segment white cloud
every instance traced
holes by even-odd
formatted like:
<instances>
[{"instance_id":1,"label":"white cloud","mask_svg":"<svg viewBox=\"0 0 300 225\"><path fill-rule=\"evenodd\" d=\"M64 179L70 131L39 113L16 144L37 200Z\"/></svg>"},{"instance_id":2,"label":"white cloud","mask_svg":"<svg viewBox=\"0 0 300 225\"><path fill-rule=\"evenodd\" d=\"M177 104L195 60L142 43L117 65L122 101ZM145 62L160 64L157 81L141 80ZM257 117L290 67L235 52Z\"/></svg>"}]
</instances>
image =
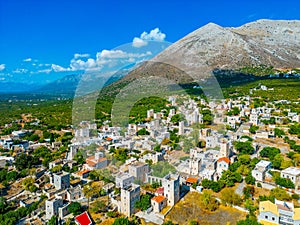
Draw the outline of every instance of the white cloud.
<instances>
[{"instance_id":1,"label":"white cloud","mask_svg":"<svg viewBox=\"0 0 300 225\"><path fill-rule=\"evenodd\" d=\"M75 53L74 55L74 59L83 58L87 58L91 56L89 54L85 54Z\"/></svg>"},{"instance_id":2,"label":"white cloud","mask_svg":"<svg viewBox=\"0 0 300 225\"><path fill-rule=\"evenodd\" d=\"M22 61L26 62L31 62L32 60L32 58L27 58Z\"/></svg>"},{"instance_id":3,"label":"white cloud","mask_svg":"<svg viewBox=\"0 0 300 225\"><path fill-rule=\"evenodd\" d=\"M52 68L48 69L45 69L39 70L35 73L48 73L47 74L51 72L52 70ZM32 72L34 73L36 72Z\"/></svg>"},{"instance_id":4,"label":"white cloud","mask_svg":"<svg viewBox=\"0 0 300 225\"><path fill-rule=\"evenodd\" d=\"M148 41L164 41L166 37L166 34L162 33L159 28L155 28L148 33L144 31L140 36L141 37L136 37L133 39L132 46L135 47L140 48L138 47L146 46L148 43Z\"/></svg>"},{"instance_id":5,"label":"white cloud","mask_svg":"<svg viewBox=\"0 0 300 225\"><path fill-rule=\"evenodd\" d=\"M15 69L17 70L12 71L13 73L20 74L27 73L28 71L28 69L20 68Z\"/></svg>"},{"instance_id":6,"label":"white cloud","mask_svg":"<svg viewBox=\"0 0 300 225\"><path fill-rule=\"evenodd\" d=\"M68 68L65 68L59 65L53 64L52 63L51 68L54 72L62 72L69 71L72 69Z\"/></svg>"},{"instance_id":7,"label":"white cloud","mask_svg":"<svg viewBox=\"0 0 300 225\"><path fill-rule=\"evenodd\" d=\"M153 54L149 51L145 53L131 53L125 52L121 50L102 50L102 51L97 53L96 55L97 61L103 59L116 59L133 58L139 58L147 56Z\"/></svg>"},{"instance_id":8,"label":"white cloud","mask_svg":"<svg viewBox=\"0 0 300 225\"><path fill-rule=\"evenodd\" d=\"M141 34L140 38L144 40L162 41L164 41L164 40L166 36L165 34L161 32L159 28L156 28L152 30L151 29L150 33L144 32Z\"/></svg>"},{"instance_id":9,"label":"white cloud","mask_svg":"<svg viewBox=\"0 0 300 225\"><path fill-rule=\"evenodd\" d=\"M103 69L105 67L111 68L117 66L123 66L129 63L132 63L143 60L144 58L152 55L152 52L149 51L141 53L132 53L121 50L120 49L116 50L105 50L107 49L101 51L96 54L95 58L87 58L90 54L80 54L76 53L71 61L69 66L65 67L55 64L37 64L40 69L32 73L46 73L55 72L78 71L94 71Z\"/></svg>"},{"instance_id":10,"label":"white cloud","mask_svg":"<svg viewBox=\"0 0 300 225\"><path fill-rule=\"evenodd\" d=\"M5 64L0 64L0 71L4 70L5 68Z\"/></svg>"},{"instance_id":11,"label":"white cloud","mask_svg":"<svg viewBox=\"0 0 300 225\"><path fill-rule=\"evenodd\" d=\"M70 69L70 70L74 71L83 70L89 70L97 68L97 64L95 60L91 58L90 58L85 61L81 59L77 59L77 61L75 58L71 60Z\"/></svg>"},{"instance_id":12,"label":"white cloud","mask_svg":"<svg viewBox=\"0 0 300 225\"><path fill-rule=\"evenodd\" d=\"M134 38L132 43L133 47L137 47L137 48L145 46L149 43L148 42L138 37L136 37Z\"/></svg>"}]
</instances>

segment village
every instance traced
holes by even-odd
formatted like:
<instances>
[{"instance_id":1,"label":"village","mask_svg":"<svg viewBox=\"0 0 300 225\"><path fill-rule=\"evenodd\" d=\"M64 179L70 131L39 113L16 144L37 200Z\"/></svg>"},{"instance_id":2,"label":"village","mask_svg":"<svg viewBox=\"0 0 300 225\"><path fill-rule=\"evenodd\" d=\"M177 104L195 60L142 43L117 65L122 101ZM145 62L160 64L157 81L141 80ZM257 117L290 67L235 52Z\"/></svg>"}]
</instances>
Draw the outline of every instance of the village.
<instances>
[{"instance_id":1,"label":"village","mask_svg":"<svg viewBox=\"0 0 300 225\"><path fill-rule=\"evenodd\" d=\"M261 224L300 224L299 196L300 192L300 140L300 114L291 107L300 103L283 100L269 102L248 96L209 102L200 98L193 99L184 95L169 96L167 107L159 112L149 109L144 123L130 124L125 128L111 126L110 121L106 121L98 128L95 122L83 121L77 126L63 131L57 137L52 135L42 141L31 141L24 138L29 133L39 134L34 131L21 128L1 137L0 142L1 153L0 158L0 168L10 172L0 176L1 182L0 191L2 204L11 205L15 209L32 207L31 211L18 220L16 224L70 224L74 222L81 225L98 224L108 220L112 221L116 218L134 218L155 224L164 224L169 213L189 192L205 193L209 188L217 201L256 217ZM226 201L220 195L223 189L235 187L232 193L243 200L238 203ZM255 195L254 191L245 199L245 192L250 189L263 190L261 195ZM268 194L275 190L282 194L275 197L275 201L271 201ZM39 160L46 163L35 162L31 157L32 153ZM63 136L70 139L66 146ZM28 171L24 176L20 173L24 170ZM56 156L50 158L49 153ZM249 205L257 207L253 210ZM261 90L267 89L264 85Z\"/></svg>"}]
</instances>

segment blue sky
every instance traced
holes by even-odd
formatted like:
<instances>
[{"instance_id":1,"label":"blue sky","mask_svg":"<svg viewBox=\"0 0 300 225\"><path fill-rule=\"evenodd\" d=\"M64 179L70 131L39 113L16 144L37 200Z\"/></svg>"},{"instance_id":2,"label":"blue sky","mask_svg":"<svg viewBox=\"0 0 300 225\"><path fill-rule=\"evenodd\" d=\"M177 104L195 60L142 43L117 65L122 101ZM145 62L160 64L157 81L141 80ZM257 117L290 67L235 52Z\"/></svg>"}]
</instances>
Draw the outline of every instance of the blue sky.
<instances>
[{"instance_id":1,"label":"blue sky","mask_svg":"<svg viewBox=\"0 0 300 225\"><path fill-rule=\"evenodd\" d=\"M0 81L24 81L28 79L42 81L56 79L64 75L81 72L88 68L96 67L98 52L98 57L112 53L117 57L117 53L108 51L123 44L132 42L134 38L141 44L146 41L152 40L174 42L181 38L190 32L210 22L216 23L223 26L239 26L247 22L263 18L272 19L300 19L299 9L300 5L300 0L270 1L258 0L244 1L239 0L229 1L203 1L199 0L189 1L164 0L158 1L135 1L67 0L0 0ZM135 60L142 60L138 56Z\"/></svg>"}]
</instances>

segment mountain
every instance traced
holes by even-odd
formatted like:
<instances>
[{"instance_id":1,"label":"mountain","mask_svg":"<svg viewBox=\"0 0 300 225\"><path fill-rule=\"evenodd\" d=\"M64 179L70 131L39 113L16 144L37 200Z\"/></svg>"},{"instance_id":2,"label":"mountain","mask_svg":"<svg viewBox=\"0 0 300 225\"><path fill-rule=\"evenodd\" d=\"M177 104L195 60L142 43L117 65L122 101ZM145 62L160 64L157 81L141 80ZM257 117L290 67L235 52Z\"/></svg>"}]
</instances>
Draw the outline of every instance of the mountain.
<instances>
[{"instance_id":1,"label":"mountain","mask_svg":"<svg viewBox=\"0 0 300 225\"><path fill-rule=\"evenodd\" d=\"M35 90L33 92L37 94L45 94L60 95L68 97L73 97L78 84L82 78L82 75L80 74L71 74L73 75L68 75L60 79L50 83L42 86Z\"/></svg>"},{"instance_id":2,"label":"mountain","mask_svg":"<svg viewBox=\"0 0 300 225\"><path fill-rule=\"evenodd\" d=\"M150 60L145 62L131 70L125 69L114 74L108 75L108 79L105 85L104 92L112 92L116 93L120 90L127 84L138 78L150 78L153 76L160 77L172 80L176 83L186 84L195 81L199 83L204 81L212 78L211 74L217 74L221 71L222 76L228 75L227 71L235 71L245 67L254 67L262 65L277 68L300 68L300 20L259 20L254 22L248 23L240 27L222 27L214 23L210 23L190 33L167 48ZM73 96L79 84L82 93L86 94L85 90L96 90L103 86L102 82L95 76L88 74L82 75L70 75L42 87L35 87L31 85L27 85L0 83L0 92L32 92L52 94L59 94ZM253 79L253 75L247 74L234 73L233 78L236 82L240 79L247 80Z\"/></svg>"},{"instance_id":3,"label":"mountain","mask_svg":"<svg viewBox=\"0 0 300 225\"><path fill-rule=\"evenodd\" d=\"M27 84L15 82L0 82L0 93L24 93L31 92L31 91L36 89L37 87L37 85L31 84Z\"/></svg>"},{"instance_id":4,"label":"mountain","mask_svg":"<svg viewBox=\"0 0 300 225\"><path fill-rule=\"evenodd\" d=\"M141 66L113 85L119 84L125 82L127 83L137 78L155 76L159 76L174 80L180 83L185 83L193 80L197 81L205 79L212 76L210 75L216 71L225 70L237 70L247 66L254 67L264 65L265 67L284 68L300 68L300 20L259 20L254 22L248 23L240 27L222 27L214 23L210 23L194 31L173 44L152 59ZM114 90L114 86L110 89Z\"/></svg>"},{"instance_id":5,"label":"mountain","mask_svg":"<svg viewBox=\"0 0 300 225\"><path fill-rule=\"evenodd\" d=\"M218 25L211 23L189 34L172 45L160 54L155 57L155 61L161 61L167 63L174 63L186 67L197 67L207 65L212 69L219 68L225 68L229 69L242 67L248 65L270 65L276 68L284 68L282 67L293 68L300 67L300 20L289 21L283 20L258 20L258 21L246 24L237 28L224 28Z\"/></svg>"}]
</instances>

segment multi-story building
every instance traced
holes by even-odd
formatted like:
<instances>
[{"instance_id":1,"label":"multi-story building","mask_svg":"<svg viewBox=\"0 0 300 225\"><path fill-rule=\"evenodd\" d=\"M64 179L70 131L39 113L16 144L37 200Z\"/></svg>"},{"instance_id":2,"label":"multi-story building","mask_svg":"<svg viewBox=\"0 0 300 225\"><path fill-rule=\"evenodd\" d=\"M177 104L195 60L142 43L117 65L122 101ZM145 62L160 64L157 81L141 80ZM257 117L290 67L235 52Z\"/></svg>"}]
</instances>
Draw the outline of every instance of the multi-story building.
<instances>
[{"instance_id":1,"label":"multi-story building","mask_svg":"<svg viewBox=\"0 0 300 225\"><path fill-rule=\"evenodd\" d=\"M217 173L219 173L221 175L223 171L225 171L229 169L230 161L230 159L226 157L223 157L217 160Z\"/></svg>"},{"instance_id":2,"label":"multi-story building","mask_svg":"<svg viewBox=\"0 0 300 225\"><path fill-rule=\"evenodd\" d=\"M134 176L131 175L127 173L121 173L116 176L116 187L119 188L125 188L130 186L134 181Z\"/></svg>"},{"instance_id":3,"label":"multi-story building","mask_svg":"<svg viewBox=\"0 0 300 225\"><path fill-rule=\"evenodd\" d=\"M300 225L300 208L294 208L294 207L293 203L286 202L275 199L275 204L270 201L264 201L260 202L259 207L259 211L258 220L261 224L266 225L280 224L281 225Z\"/></svg>"},{"instance_id":4,"label":"multi-story building","mask_svg":"<svg viewBox=\"0 0 300 225\"><path fill-rule=\"evenodd\" d=\"M70 187L70 174L65 172L61 172L59 173L53 174L53 185L54 185L56 190L60 190L65 189L69 187Z\"/></svg>"},{"instance_id":5,"label":"multi-story building","mask_svg":"<svg viewBox=\"0 0 300 225\"><path fill-rule=\"evenodd\" d=\"M163 196L159 195L158 196L154 196L151 200L151 204L153 208L153 211L159 213L167 204L167 198Z\"/></svg>"},{"instance_id":6,"label":"multi-story building","mask_svg":"<svg viewBox=\"0 0 300 225\"><path fill-rule=\"evenodd\" d=\"M180 188L179 175L171 174L169 174L162 179L162 186L164 189L164 195L167 199L167 204L171 206L173 206L179 201L180 197Z\"/></svg>"},{"instance_id":7,"label":"multi-story building","mask_svg":"<svg viewBox=\"0 0 300 225\"><path fill-rule=\"evenodd\" d=\"M137 161L135 162L134 162L128 166L129 174L135 177L135 179L139 181L145 183L147 179L147 175L150 171L149 165L145 163Z\"/></svg>"},{"instance_id":8,"label":"multi-story building","mask_svg":"<svg viewBox=\"0 0 300 225\"><path fill-rule=\"evenodd\" d=\"M84 166L85 169L92 170L105 168L108 164L108 160L107 159L102 152L98 152L93 155L87 158L86 160L86 164Z\"/></svg>"},{"instance_id":9,"label":"multi-story building","mask_svg":"<svg viewBox=\"0 0 300 225\"><path fill-rule=\"evenodd\" d=\"M129 217L130 216L134 213L135 213L135 209L134 206L135 202L140 200L140 186L135 184L133 184L129 186L121 189L121 205L120 209L121 213Z\"/></svg>"},{"instance_id":10,"label":"multi-story building","mask_svg":"<svg viewBox=\"0 0 300 225\"><path fill-rule=\"evenodd\" d=\"M283 170L282 170L280 175L282 178L286 178L291 180L294 184L295 185L295 189L298 189L299 187L300 173L300 169L295 167L291 167L287 168Z\"/></svg>"},{"instance_id":11,"label":"multi-story building","mask_svg":"<svg viewBox=\"0 0 300 225\"><path fill-rule=\"evenodd\" d=\"M46 215L46 219L49 220L53 217L51 216L57 216L59 212L59 208L63 206L63 201L64 200L60 199L52 198L54 199L50 199L46 200L45 205L46 205L45 207Z\"/></svg>"},{"instance_id":12,"label":"multi-story building","mask_svg":"<svg viewBox=\"0 0 300 225\"><path fill-rule=\"evenodd\" d=\"M265 160L261 160L258 164L257 162L255 169L252 170L252 175L256 180L257 181L263 182L265 180L266 174L269 169L271 169L271 162Z\"/></svg>"}]
</instances>

